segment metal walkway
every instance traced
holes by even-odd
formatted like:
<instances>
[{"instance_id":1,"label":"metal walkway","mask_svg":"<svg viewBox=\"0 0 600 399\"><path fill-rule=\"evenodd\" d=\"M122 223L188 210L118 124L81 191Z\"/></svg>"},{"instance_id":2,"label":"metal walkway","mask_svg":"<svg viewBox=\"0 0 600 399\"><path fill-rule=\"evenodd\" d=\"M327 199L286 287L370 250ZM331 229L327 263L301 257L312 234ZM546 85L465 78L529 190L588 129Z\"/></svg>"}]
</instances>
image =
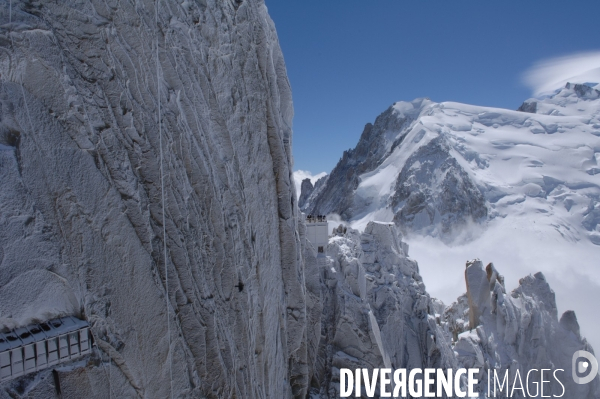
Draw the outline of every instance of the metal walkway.
<instances>
[{"instance_id":1,"label":"metal walkway","mask_svg":"<svg viewBox=\"0 0 600 399\"><path fill-rule=\"evenodd\" d=\"M91 353L91 344L89 326L88 322L69 316L42 323L19 328L5 333L0 333L0 382L6 381L62 363L79 358Z\"/></svg>"}]
</instances>

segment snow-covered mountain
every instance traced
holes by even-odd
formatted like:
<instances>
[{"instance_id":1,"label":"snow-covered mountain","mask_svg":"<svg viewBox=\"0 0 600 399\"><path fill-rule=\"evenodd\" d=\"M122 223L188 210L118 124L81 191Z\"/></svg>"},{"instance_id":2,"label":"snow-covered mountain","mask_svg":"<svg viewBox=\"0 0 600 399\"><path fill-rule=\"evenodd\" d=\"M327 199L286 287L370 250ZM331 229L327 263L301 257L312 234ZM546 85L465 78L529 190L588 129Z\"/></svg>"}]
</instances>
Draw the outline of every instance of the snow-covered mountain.
<instances>
[{"instance_id":1,"label":"snow-covered mountain","mask_svg":"<svg viewBox=\"0 0 600 399\"><path fill-rule=\"evenodd\" d=\"M448 307L431 297L399 229L393 223L364 223L364 231L340 229L330 240L325 254L317 255L309 241L305 220L299 211L292 173L291 137L292 107L290 88L275 29L262 0L128 2L96 0L57 2L17 0L0 3L0 298L0 398L277 398L336 397L336 374L341 366L454 368L474 364L501 369L549 365L568 368L568 358L575 349L590 349L571 313L558 320L551 291L542 275L526 276L519 289L508 295L497 273L486 274L478 261L469 265L469 300L462 298ZM411 128L430 108L432 121L441 108L427 101L393 106L367 133L361 150L346 156L355 163L346 167L347 178L357 186L338 186L353 195L358 187L360 212L376 212L379 198L361 183L364 175L380 169L396 148L410 142L417 153L437 140L447 178L424 166L423 183L446 182L440 192L421 187L430 207L412 217L414 231L435 232L446 238L455 226L501 214L490 205L501 201L488 196L453 142L432 127L413 134ZM76 316L91 330L92 349L82 358L69 358L77 349L71 334L37 341L44 331L25 328L61 316ZM33 342L59 342L61 364L39 369L34 366L52 346L34 349ZM411 169L410 152L397 173L403 185L422 178ZM597 399L598 378L588 386L569 388L577 398ZM335 200L334 178L316 182L309 195L332 193L329 202ZM388 186L390 206L400 209L407 202ZM446 270L447 281L464 276L464 262L458 262L459 272ZM445 197L447 190L464 196L457 208ZM594 185L572 187L579 196L593 195ZM579 198L574 193L570 209L579 210ZM437 162L435 154L422 157L423 162ZM434 217L428 226L426 218L432 208ZM582 218L591 227L596 219Z\"/></svg>"},{"instance_id":2,"label":"snow-covered mountain","mask_svg":"<svg viewBox=\"0 0 600 399\"><path fill-rule=\"evenodd\" d=\"M600 345L600 325L591 299L600 291L600 278L597 261L600 254L600 92L584 84L568 84L549 97L526 100L518 111L447 102L438 104L425 99L396 103L379 116L373 124L367 124L356 148L346 152L330 174L318 181L302 205L306 213L337 213L352 226L361 229L371 220L395 221L411 246L411 254L418 262L429 293L449 303L461 294L463 285L460 272L466 260L478 256L487 262L493 261L504 271L508 288L513 289L524 274L542 271L557 293L558 310L576 309L584 333L596 346Z\"/></svg>"},{"instance_id":3,"label":"snow-covered mountain","mask_svg":"<svg viewBox=\"0 0 600 399\"><path fill-rule=\"evenodd\" d=\"M425 99L396 103L378 117L373 125L368 123L355 150L347 151L334 169L302 205L308 213L338 213L355 227L361 228L370 220L395 221L404 232L443 237L447 241L454 241L466 224L519 214L542 213L546 216L540 222L550 225L567 240L587 240L600 245L598 198L600 194L600 133L600 92L587 86L569 84L554 95L542 100L528 100L516 111L447 102L438 104Z\"/></svg>"}]
</instances>

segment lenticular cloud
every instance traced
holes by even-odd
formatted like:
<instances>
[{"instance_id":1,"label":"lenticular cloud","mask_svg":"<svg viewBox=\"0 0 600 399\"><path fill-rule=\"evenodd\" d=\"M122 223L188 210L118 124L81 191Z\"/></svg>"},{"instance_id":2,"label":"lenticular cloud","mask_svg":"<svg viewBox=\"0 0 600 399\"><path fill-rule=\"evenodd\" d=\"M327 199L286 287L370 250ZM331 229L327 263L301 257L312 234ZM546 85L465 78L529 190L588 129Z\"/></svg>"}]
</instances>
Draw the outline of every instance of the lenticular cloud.
<instances>
[{"instance_id":1,"label":"lenticular cloud","mask_svg":"<svg viewBox=\"0 0 600 399\"><path fill-rule=\"evenodd\" d=\"M600 84L600 51L595 51L554 58L538 62L526 72L523 77L525 84L532 88L534 95L538 96L543 94L547 94L563 86L568 82L577 83L595 82Z\"/></svg>"}]
</instances>

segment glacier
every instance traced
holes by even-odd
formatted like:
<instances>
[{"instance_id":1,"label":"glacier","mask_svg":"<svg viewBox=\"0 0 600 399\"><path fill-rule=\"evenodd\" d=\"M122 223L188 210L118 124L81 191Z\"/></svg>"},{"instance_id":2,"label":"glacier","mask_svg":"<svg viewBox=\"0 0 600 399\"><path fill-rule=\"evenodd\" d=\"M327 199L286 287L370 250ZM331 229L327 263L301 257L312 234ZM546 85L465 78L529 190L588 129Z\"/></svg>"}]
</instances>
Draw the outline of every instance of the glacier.
<instances>
[{"instance_id":1,"label":"glacier","mask_svg":"<svg viewBox=\"0 0 600 399\"><path fill-rule=\"evenodd\" d=\"M520 277L542 271L557 293L559 310L575 309L586 334L593 344L600 345L600 326L592 300L600 289L600 276L597 271L599 224L600 178L596 172L600 161L600 91L586 85L569 83L548 96L526 100L517 111L449 102L435 103L427 99L395 103L371 124L367 124L355 149L347 151L331 173L316 183L313 191L307 194L302 209L309 213L338 214L345 223L360 230L371 220L397 223L412 249L412 256L418 260L430 294L450 303L462 292L461 268L466 260L475 257L493 262L503 269L508 287L515 288Z\"/></svg>"}]
</instances>

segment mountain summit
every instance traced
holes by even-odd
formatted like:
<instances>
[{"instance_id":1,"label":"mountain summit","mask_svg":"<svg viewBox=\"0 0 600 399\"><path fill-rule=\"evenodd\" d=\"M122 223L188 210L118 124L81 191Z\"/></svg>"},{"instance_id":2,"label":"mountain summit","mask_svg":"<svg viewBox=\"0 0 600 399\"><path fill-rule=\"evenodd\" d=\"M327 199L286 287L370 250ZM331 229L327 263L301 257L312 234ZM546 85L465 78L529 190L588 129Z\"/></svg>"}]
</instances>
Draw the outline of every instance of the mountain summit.
<instances>
[{"instance_id":1,"label":"mountain summit","mask_svg":"<svg viewBox=\"0 0 600 399\"><path fill-rule=\"evenodd\" d=\"M363 228L369 220L394 221L405 234L436 236L449 243L464 238L464 227L475 223L483 226L491 220L528 214L545 214L541 222L567 240L588 240L600 246L600 206L598 202L600 189L600 92L586 85L569 83L550 97L526 100L517 111L469 105L452 102L434 103L427 99L418 99L411 102L397 102L377 117L374 124L367 124L356 147L346 152L331 173L318 182L310 193L303 193L302 209L309 213L337 213L355 227Z\"/></svg>"}]
</instances>

